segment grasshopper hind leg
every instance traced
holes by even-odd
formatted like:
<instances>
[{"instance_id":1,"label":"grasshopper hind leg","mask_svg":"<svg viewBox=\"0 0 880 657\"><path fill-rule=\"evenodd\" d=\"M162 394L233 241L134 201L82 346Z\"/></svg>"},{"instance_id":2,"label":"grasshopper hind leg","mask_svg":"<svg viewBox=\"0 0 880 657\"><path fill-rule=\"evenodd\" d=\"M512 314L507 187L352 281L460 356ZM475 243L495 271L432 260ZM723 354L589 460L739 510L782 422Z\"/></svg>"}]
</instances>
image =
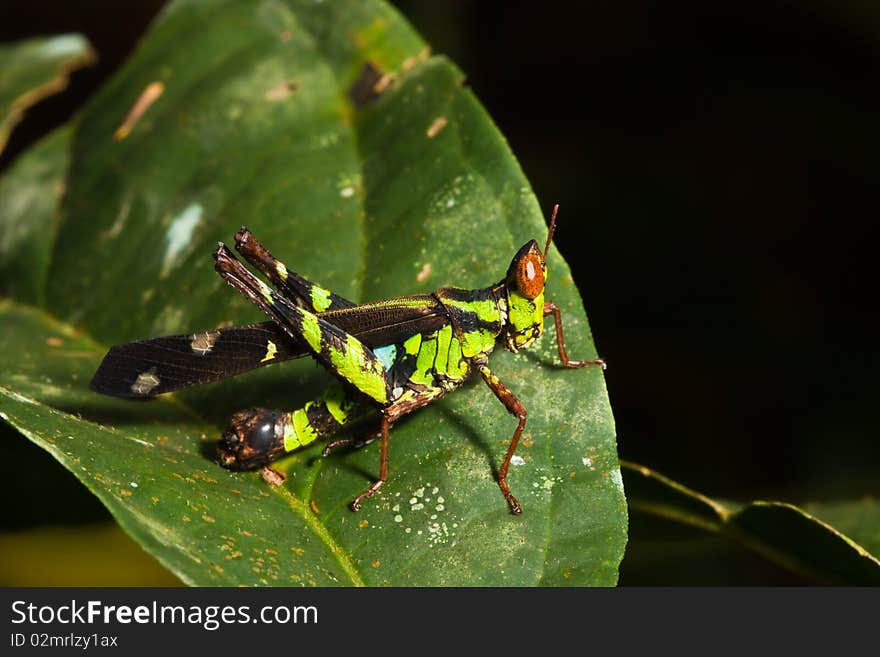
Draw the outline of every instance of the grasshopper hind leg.
<instances>
[{"instance_id":1,"label":"grasshopper hind leg","mask_svg":"<svg viewBox=\"0 0 880 657\"><path fill-rule=\"evenodd\" d=\"M364 411L342 386L335 385L313 400L296 410L287 412L263 408L251 408L236 412L231 418L218 443L218 456L220 464L228 469L236 471L261 469L263 477L270 484L280 484L284 476L267 469L269 463L295 450L332 436L351 420L359 416Z\"/></svg>"}]
</instances>

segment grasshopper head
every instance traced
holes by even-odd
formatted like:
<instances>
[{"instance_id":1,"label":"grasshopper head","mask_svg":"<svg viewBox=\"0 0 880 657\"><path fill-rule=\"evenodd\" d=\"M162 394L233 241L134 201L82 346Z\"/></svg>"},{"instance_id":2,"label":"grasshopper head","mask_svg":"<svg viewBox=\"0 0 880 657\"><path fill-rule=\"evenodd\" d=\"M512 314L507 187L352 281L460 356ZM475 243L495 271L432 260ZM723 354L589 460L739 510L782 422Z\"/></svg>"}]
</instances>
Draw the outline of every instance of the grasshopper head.
<instances>
[{"instance_id":1,"label":"grasshopper head","mask_svg":"<svg viewBox=\"0 0 880 657\"><path fill-rule=\"evenodd\" d=\"M506 327L505 346L513 352L528 346L542 334L544 326L544 291L548 273L546 265L545 255L549 249L554 231L558 205L555 205L552 213L545 248L543 254L535 240L531 240L520 249L511 262L505 281L508 310L508 319Z\"/></svg>"},{"instance_id":2,"label":"grasshopper head","mask_svg":"<svg viewBox=\"0 0 880 657\"><path fill-rule=\"evenodd\" d=\"M544 303L544 290L547 273L545 260L535 240L531 240L522 247L511 262L505 281L507 295L508 317L506 328L506 347L513 352L528 346L538 338L543 331Z\"/></svg>"}]
</instances>

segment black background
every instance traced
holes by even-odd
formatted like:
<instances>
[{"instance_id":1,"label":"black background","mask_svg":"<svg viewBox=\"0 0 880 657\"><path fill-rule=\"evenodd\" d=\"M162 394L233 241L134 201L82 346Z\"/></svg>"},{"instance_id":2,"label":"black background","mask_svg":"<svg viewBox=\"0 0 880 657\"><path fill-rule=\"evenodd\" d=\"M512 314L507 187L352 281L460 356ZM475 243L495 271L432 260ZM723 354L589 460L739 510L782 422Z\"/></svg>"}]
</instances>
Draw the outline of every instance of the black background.
<instances>
[{"instance_id":1,"label":"black background","mask_svg":"<svg viewBox=\"0 0 880 657\"><path fill-rule=\"evenodd\" d=\"M467 74L469 84L507 138L545 208L561 203L557 244L571 266L586 305L599 352L608 362L607 381L617 424L620 457L643 463L710 495L743 501L760 498L795 502L857 498L880 493L875 324L875 244L871 233L880 207L877 183L880 103L880 4L863 3L744 1L489 2L476 0L435 3L411 1L395 3L438 53L448 54ZM2 168L43 133L71 116L132 49L163 2L3 0L0 11L0 40L71 31L84 32L101 55L98 66L76 73L68 91L31 109L0 159ZM636 516L621 583L791 583L797 581L725 546L709 546L721 561L715 570L654 568L638 539L677 538ZM11 525L53 520L51 512L25 504Z\"/></svg>"}]
</instances>

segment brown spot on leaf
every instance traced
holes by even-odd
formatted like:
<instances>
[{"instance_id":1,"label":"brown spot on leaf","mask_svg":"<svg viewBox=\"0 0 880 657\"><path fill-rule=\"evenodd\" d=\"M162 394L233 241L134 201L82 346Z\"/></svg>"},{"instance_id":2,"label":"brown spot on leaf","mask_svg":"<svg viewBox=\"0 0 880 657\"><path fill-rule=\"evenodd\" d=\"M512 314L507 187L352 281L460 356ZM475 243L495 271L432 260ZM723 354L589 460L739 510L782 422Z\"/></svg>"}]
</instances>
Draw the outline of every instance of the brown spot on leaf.
<instances>
[{"instance_id":1,"label":"brown spot on leaf","mask_svg":"<svg viewBox=\"0 0 880 657\"><path fill-rule=\"evenodd\" d=\"M114 133L113 138L119 142L128 136L135 125L145 113L158 99L164 93L164 84L160 81L156 81L149 84L143 91L123 121Z\"/></svg>"},{"instance_id":2,"label":"brown spot on leaf","mask_svg":"<svg viewBox=\"0 0 880 657\"><path fill-rule=\"evenodd\" d=\"M59 347L63 346L64 342L61 338L55 337L47 337L46 344L51 347Z\"/></svg>"},{"instance_id":3,"label":"brown spot on leaf","mask_svg":"<svg viewBox=\"0 0 880 657\"><path fill-rule=\"evenodd\" d=\"M407 73L410 71L419 63L426 60L430 55L430 48L426 47L417 54L407 58L403 62L401 66L401 73Z\"/></svg>"},{"instance_id":4,"label":"brown spot on leaf","mask_svg":"<svg viewBox=\"0 0 880 657\"><path fill-rule=\"evenodd\" d=\"M434 119L427 129L425 134L430 138L434 138L438 134L447 126L448 122L447 118L445 116L441 116Z\"/></svg>"},{"instance_id":5,"label":"brown spot on leaf","mask_svg":"<svg viewBox=\"0 0 880 657\"><path fill-rule=\"evenodd\" d=\"M293 35L291 31L287 30L284 31L279 34L279 39L283 42L289 42Z\"/></svg>"},{"instance_id":6,"label":"brown spot on leaf","mask_svg":"<svg viewBox=\"0 0 880 657\"><path fill-rule=\"evenodd\" d=\"M293 92L299 89L299 84L295 81L283 81L266 91L264 95L265 100L269 102L275 102L283 100L287 98L293 94Z\"/></svg>"},{"instance_id":7,"label":"brown spot on leaf","mask_svg":"<svg viewBox=\"0 0 880 657\"><path fill-rule=\"evenodd\" d=\"M349 89L349 96L356 108L360 109L376 98L388 88L393 80L393 78L390 74L382 72L374 63L366 61L358 77Z\"/></svg>"},{"instance_id":8,"label":"brown spot on leaf","mask_svg":"<svg viewBox=\"0 0 880 657\"><path fill-rule=\"evenodd\" d=\"M372 562L371 565L374 568L379 568L381 564L380 560L377 559Z\"/></svg>"},{"instance_id":9,"label":"brown spot on leaf","mask_svg":"<svg viewBox=\"0 0 880 657\"><path fill-rule=\"evenodd\" d=\"M314 500L312 499L310 502L310 507L313 513L317 515L320 513L319 509Z\"/></svg>"}]
</instances>

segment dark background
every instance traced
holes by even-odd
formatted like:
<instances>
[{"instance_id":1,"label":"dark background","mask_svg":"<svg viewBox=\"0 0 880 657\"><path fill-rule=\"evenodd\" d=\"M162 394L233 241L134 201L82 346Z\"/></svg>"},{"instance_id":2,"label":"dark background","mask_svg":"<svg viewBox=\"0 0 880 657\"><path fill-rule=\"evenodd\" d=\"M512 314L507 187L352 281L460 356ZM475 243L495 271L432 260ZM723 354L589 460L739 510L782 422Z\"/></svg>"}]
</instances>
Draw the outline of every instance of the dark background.
<instances>
[{"instance_id":1,"label":"dark background","mask_svg":"<svg viewBox=\"0 0 880 657\"><path fill-rule=\"evenodd\" d=\"M880 164L880 61L880 3L738 1L490 2L477 0L430 3L414 0L395 3L438 53L449 55L466 73L471 87L508 139L544 207L562 204L556 243L569 262L586 304L599 352L610 363L606 375L617 424L620 457L648 465L711 496L737 500L780 499L796 503L880 495L877 398L873 227L880 202L875 176ZM98 66L75 73L68 91L29 110L0 159L3 169L35 139L71 116L132 50L163 2L4 0L0 4L0 41L70 31L84 32L100 55ZM632 516L631 544L621 572L621 583L798 583L795 579L725 543ZM26 502L4 523L12 528L52 521L103 518L96 501L71 515ZM83 497L73 481L57 485Z\"/></svg>"}]
</instances>

